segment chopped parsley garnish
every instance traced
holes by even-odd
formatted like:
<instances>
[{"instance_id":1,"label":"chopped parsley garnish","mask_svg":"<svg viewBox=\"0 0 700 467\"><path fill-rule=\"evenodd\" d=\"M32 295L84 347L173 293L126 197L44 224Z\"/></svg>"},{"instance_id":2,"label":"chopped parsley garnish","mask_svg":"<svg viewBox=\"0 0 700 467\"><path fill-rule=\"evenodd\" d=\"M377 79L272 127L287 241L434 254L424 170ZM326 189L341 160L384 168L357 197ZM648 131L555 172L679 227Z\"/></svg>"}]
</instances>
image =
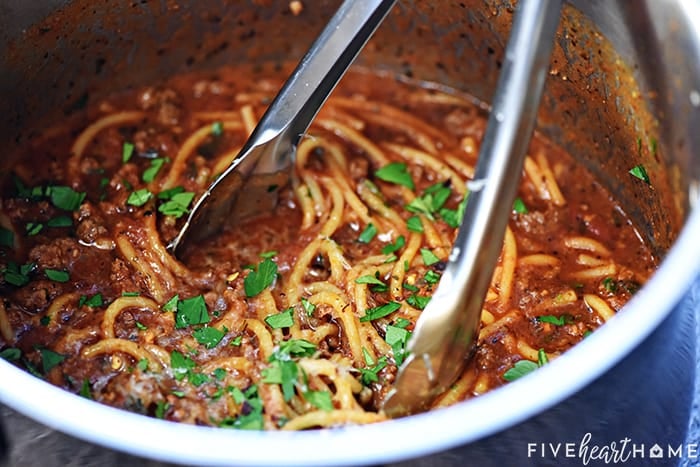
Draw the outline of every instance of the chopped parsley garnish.
<instances>
[{"instance_id":1,"label":"chopped parsley garnish","mask_svg":"<svg viewBox=\"0 0 700 467\"><path fill-rule=\"evenodd\" d=\"M543 315L543 316L536 317L538 321L544 323L549 323L558 326L562 326L566 324L566 318L563 316L559 316L559 317L551 315Z\"/></svg>"},{"instance_id":2,"label":"chopped parsley garnish","mask_svg":"<svg viewBox=\"0 0 700 467\"><path fill-rule=\"evenodd\" d=\"M204 324L210 322L210 318L203 295L199 295L188 299L177 301L177 310L175 320L175 328L183 328L189 325Z\"/></svg>"},{"instance_id":3,"label":"chopped parsley garnish","mask_svg":"<svg viewBox=\"0 0 700 467\"><path fill-rule=\"evenodd\" d=\"M140 296L140 293L138 292L123 291L121 295L123 297L136 297Z\"/></svg>"},{"instance_id":4,"label":"chopped parsley garnish","mask_svg":"<svg viewBox=\"0 0 700 467\"><path fill-rule=\"evenodd\" d=\"M287 328L293 326L294 322L293 315L294 308L289 308L279 313L270 315L269 315L264 318L264 320L271 328L276 329Z\"/></svg>"},{"instance_id":5,"label":"chopped parsley garnish","mask_svg":"<svg viewBox=\"0 0 700 467\"><path fill-rule=\"evenodd\" d=\"M316 345L304 339L290 339L280 344L279 349L276 353L283 356L286 355L293 357L311 357L316 351Z\"/></svg>"},{"instance_id":6,"label":"chopped parsley garnish","mask_svg":"<svg viewBox=\"0 0 700 467\"><path fill-rule=\"evenodd\" d=\"M101 293L96 294L89 297L85 295L81 295L78 304L79 307L86 305L90 307L98 307L102 306L104 302L103 297Z\"/></svg>"},{"instance_id":7,"label":"chopped parsley garnish","mask_svg":"<svg viewBox=\"0 0 700 467\"><path fill-rule=\"evenodd\" d=\"M367 349L363 347L363 356L365 361L366 367L360 369L362 384L366 386L374 382L378 382L378 373L387 366L387 360L386 356L382 356L376 361L372 358Z\"/></svg>"},{"instance_id":8,"label":"chopped parsley garnish","mask_svg":"<svg viewBox=\"0 0 700 467\"><path fill-rule=\"evenodd\" d=\"M215 121L217 122L213 122L211 128L211 132L213 136L221 136L223 133L224 128L223 127L223 123L219 121Z\"/></svg>"},{"instance_id":9,"label":"chopped parsley garnish","mask_svg":"<svg viewBox=\"0 0 700 467\"><path fill-rule=\"evenodd\" d=\"M161 400L156 403L155 413L154 414L156 418L160 419L164 419L166 413L171 406L168 402L164 401Z\"/></svg>"},{"instance_id":10,"label":"chopped parsley garnish","mask_svg":"<svg viewBox=\"0 0 700 467\"><path fill-rule=\"evenodd\" d=\"M415 185L411 176L407 169L407 164L399 162L392 162L381 168L374 173L376 177L384 181L404 186L411 190L415 190Z\"/></svg>"},{"instance_id":11,"label":"chopped parsley garnish","mask_svg":"<svg viewBox=\"0 0 700 467\"><path fill-rule=\"evenodd\" d=\"M374 275L364 275L355 279L355 283L360 284L364 284L375 285L379 286L386 287L386 284L379 279Z\"/></svg>"},{"instance_id":12,"label":"chopped parsley garnish","mask_svg":"<svg viewBox=\"0 0 700 467\"><path fill-rule=\"evenodd\" d=\"M640 164L636 166L629 170L629 173L633 176L643 181L648 184L650 184L650 180L646 171L646 170L642 164Z\"/></svg>"},{"instance_id":13,"label":"chopped parsley garnish","mask_svg":"<svg viewBox=\"0 0 700 467\"><path fill-rule=\"evenodd\" d=\"M5 281L10 284L19 287L26 285L29 281L29 275L36 266L36 263L29 263L19 266L13 261L8 262L4 271L3 272Z\"/></svg>"},{"instance_id":14,"label":"chopped parsley garnish","mask_svg":"<svg viewBox=\"0 0 700 467\"><path fill-rule=\"evenodd\" d=\"M79 395L87 399L88 399L92 400L93 398L91 390L90 382L88 378L85 378L82 383L82 385L80 390Z\"/></svg>"},{"instance_id":15,"label":"chopped parsley garnish","mask_svg":"<svg viewBox=\"0 0 700 467\"><path fill-rule=\"evenodd\" d=\"M263 409L263 405L257 390L257 386L253 385L244 392L237 388L231 387L229 391L235 402L240 405L244 405L249 408L250 412L242 414L235 418L227 418L220 423L221 427L237 429L252 430L262 430L264 426Z\"/></svg>"},{"instance_id":16,"label":"chopped parsley garnish","mask_svg":"<svg viewBox=\"0 0 700 467\"><path fill-rule=\"evenodd\" d=\"M440 274L432 270L428 270L424 276L424 280L429 284L433 285L438 283L440 279Z\"/></svg>"},{"instance_id":17,"label":"chopped parsley garnish","mask_svg":"<svg viewBox=\"0 0 700 467\"><path fill-rule=\"evenodd\" d=\"M360 320L362 322L372 321L386 316L400 309L400 304L392 301L387 303L383 305L372 308L367 309L365 316L361 317Z\"/></svg>"},{"instance_id":18,"label":"chopped parsley garnish","mask_svg":"<svg viewBox=\"0 0 700 467\"><path fill-rule=\"evenodd\" d=\"M406 207L407 210L414 213L422 213L431 220L435 219L434 215L440 212L444 207L444 205L451 195L451 190L447 184L449 182L440 182L425 189L422 195L413 199Z\"/></svg>"},{"instance_id":19,"label":"chopped parsley garnish","mask_svg":"<svg viewBox=\"0 0 700 467\"><path fill-rule=\"evenodd\" d=\"M16 361L20 359L21 357L21 350L17 348L6 348L1 351L0 352L0 358L4 359L8 361Z\"/></svg>"},{"instance_id":20,"label":"chopped parsley garnish","mask_svg":"<svg viewBox=\"0 0 700 467\"><path fill-rule=\"evenodd\" d=\"M370 222L363 231L358 238L358 241L362 243L368 243L377 235L378 231L376 227Z\"/></svg>"},{"instance_id":21,"label":"chopped parsley garnish","mask_svg":"<svg viewBox=\"0 0 700 467\"><path fill-rule=\"evenodd\" d=\"M300 357L307 357L313 355L317 349L314 343L301 339L291 339L282 343L269 359L270 366L262 370L263 382L270 384L280 384L285 401L289 401L294 395L294 388L298 378L299 370L298 366L291 358Z\"/></svg>"},{"instance_id":22,"label":"chopped parsley garnish","mask_svg":"<svg viewBox=\"0 0 700 467\"><path fill-rule=\"evenodd\" d=\"M301 298L301 304L307 316L312 316L316 308L316 305L312 303L305 298Z\"/></svg>"},{"instance_id":23,"label":"chopped parsley garnish","mask_svg":"<svg viewBox=\"0 0 700 467\"><path fill-rule=\"evenodd\" d=\"M40 353L42 361L42 366L44 374L48 374L51 369L52 369L64 361L66 357L63 355L48 349L44 348L38 348Z\"/></svg>"},{"instance_id":24,"label":"chopped parsley garnish","mask_svg":"<svg viewBox=\"0 0 700 467\"><path fill-rule=\"evenodd\" d=\"M244 280L244 288L246 297L250 298L259 294L268 287L272 286L277 274L277 264L268 257L258 264L257 270L251 270Z\"/></svg>"},{"instance_id":25,"label":"chopped parsley garnish","mask_svg":"<svg viewBox=\"0 0 700 467\"><path fill-rule=\"evenodd\" d=\"M64 283L70 281L70 276L68 272L64 270L50 269L46 268L44 272L47 278L53 281Z\"/></svg>"},{"instance_id":26,"label":"chopped parsley garnish","mask_svg":"<svg viewBox=\"0 0 700 467\"><path fill-rule=\"evenodd\" d=\"M457 228L461 225L462 219L464 215L465 210L468 199L468 192L464 198L458 205L457 209L453 209L443 208L440 211L440 215L447 225L453 228Z\"/></svg>"},{"instance_id":27,"label":"chopped parsley garnish","mask_svg":"<svg viewBox=\"0 0 700 467\"><path fill-rule=\"evenodd\" d=\"M32 222L28 222L25 227L26 232L27 236L32 236L36 235L43 230L44 225L42 223Z\"/></svg>"},{"instance_id":28,"label":"chopped parsley garnish","mask_svg":"<svg viewBox=\"0 0 700 467\"><path fill-rule=\"evenodd\" d=\"M131 193L127 199L126 203L133 206L140 207L147 203L153 196L153 195L147 188L143 188L138 190Z\"/></svg>"},{"instance_id":29,"label":"chopped parsley garnish","mask_svg":"<svg viewBox=\"0 0 700 467\"><path fill-rule=\"evenodd\" d=\"M142 180L147 183L149 183L153 181L162 167L166 162L169 162L169 158L165 157L166 158L156 158L151 160L150 165L144 172L142 176Z\"/></svg>"},{"instance_id":30,"label":"chopped parsley garnish","mask_svg":"<svg viewBox=\"0 0 700 467\"><path fill-rule=\"evenodd\" d=\"M180 186L176 186L167 190L165 190L161 192L157 195L157 198L161 200L170 200L171 198L177 194L182 193L185 191L184 187Z\"/></svg>"},{"instance_id":31,"label":"chopped parsley garnish","mask_svg":"<svg viewBox=\"0 0 700 467\"><path fill-rule=\"evenodd\" d=\"M440 259L430 250L425 248L421 248L420 251L421 256L426 266L430 266L439 262L440 262Z\"/></svg>"},{"instance_id":32,"label":"chopped parsley garnish","mask_svg":"<svg viewBox=\"0 0 700 467\"><path fill-rule=\"evenodd\" d=\"M603 287L609 292L611 293L615 293L617 291L618 287L618 283L611 277L606 277L602 282Z\"/></svg>"},{"instance_id":33,"label":"chopped parsley garnish","mask_svg":"<svg viewBox=\"0 0 700 467\"><path fill-rule=\"evenodd\" d=\"M422 223L419 216L413 216L408 219L407 219L406 223L408 230L414 232L419 233L423 233L424 231Z\"/></svg>"},{"instance_id":34,"label":"chopped parsley garnish","mask_svg":"<svg viewBox=\"0 0 700 467\"><path fill-rule=\"evenodd\" d=\"M382 248L381 252L386 255L394 253L404 247L406 242L405 237L402 235L397 238L395 242L387 245Z\"/></svg>"},{"instance_id":35,"label":"chopped parsley garnish","mask_svg":"<svg viewBox=\"0 0 700 467\"><path fill-rule=\"evenodd\" d=\"M308 391L304 393L304 397L308 402L319 409L326 411L332 411L334 408L331 395L329 391Z\"/></svg>"},{"instance_id":36,"label":"chopped parsley garnish","mask_svg":"<svg viewBox=\"0 0 700 467\"><path fill-rule=\"evenodd\" d=\"M147 330L148 328L147 326L142 323L138 321L135 321L135 325L138 330L143 331Z\"/></svg>"},{"instance_id":37,"label":"chopped parsley garnish","mask_svg":"<svg viewBox=\"0 0 700 467\"><path fill-rule=\"evenodd\" d=\"M195 361L186 356L177 350L173 350L170 355L171 359L171 366L173 375L177 381L181 381L194 369L196 365Z\"/></svg>"},{"instance_id":38,"label":"chopped parsley garnish","mask_svg":"<svg viewBox=\"0 0 700 467\"><path fill-rule=\"evenodd\" d=\"M415 294L411 294L406 300L407 303L417 309L422 310L425 308L431 299L431 297L427 296L422 296Z\"/></svg>"},{"instance_id":39,"label":"chopped parsley garnish","mask_svg":"<svg viewBox=\"0 0 700 467\"><path fill-rule=\"evenodd\" d=\"M195 194L192 192L182 192L175 194L166 202L159 206L158 211L165 215L180 218L189 211L189 207L194 198Z\"/></svg>"},{"instance_id":40,"label":"chopped parsley garnish","mask_svg":"<svg viewBox=\"0 0 700 467\"><path fill-rule=\"evenodd\" d=\"M124 142L122 148L122 159L123 163L127 163L131 158L134 152L134 147L133 143L128 142Z\"/></svg>"},{"instance_id":41,"label":"chopped parsley garnish","mask_svg":"<svg viewBox=\"0 0 700 467\"><path fill-rule=\"evenodd\" d=\"M419 288L411 284L405 283L402 284L402 285L404 289L409 290L407 291L415 292L419 291Z\"/></svg>"},{"instance_id":42,"label":"chopped parsley garnish","mask_svg":"<svg viewBox=\"0 0 700 467\"><path fill-rule=\"evenodd\" d=\"M548 363L549 361L547 356L544 350L540 348L538 351L538 366L541 367Z\"/></svg>"},{"instance_id":43,"label":"chopped parsley garnish","mask_svg":"<svg viewBox=\"0 0 700 467\"><path fill-rule=\"evenodd\" d=\"M386 328L385 340L392 348L396 365L400 366L403 362L406 356L406 345L412 333L402 327L392 325L388 325Z\"/></svg>"},{"instance_id":44,"label":"chopped parsley garnish","mask_svg":"<svg viewBox=\"0 0 700 467\"><path fill-rule=\"evenodd\" d=\"M233 346L239 346L241 345L243 336L241 334L230 341L230 345Z\"/></svg>"},{"instance_id":45,"label":"chopped parsley garnish","mask_svg":"<svg viewBox=\"0 0 700 467\"><path fill-rule=\"evenodd\" d=\"M216 380L221 381L226 377L227 373L227 371L223 368L216 368L212 374Z\"/></svg>"},{"instance_id":46,"label":"chopped parsley garnish","mask_svg":"<svg viewBox=\"0 0 700 467\"><path fill-rule=\"evenodd\" d=\"M0 246L2 246L10 248L14 248L14 235L12 231L3 227L0 227Z\"/></svg>"},{"instance_id":47,"label":"chopped parsley garnish","mask_svg":"<svg viewBox=\"0 0 700 467\"><path fill-rule=\"evenodd\" d=\"M77 192L67 186L53 186L48 188L48 194L53 205L60 209L68 211L76 211L82 203L86 196L86 193L82 192Z\"/></svg>"},{"instance_id":48,"label":"chopped parsley garnish","mask_svg":"<svg viewBox=\"0 0 700 467\"><path fill-rule=\"evenodd\" d=\"M513 206L513 210L515 213L522 214L526 214L529 212L523 200L519 197L517 197L514 201Z\"/></svg>"},{"instance_id":49,"label":"chopped parsley garnish","mask_svg":"<svg viewBox=\"0 0 700 467\"><path fill-rule=\"evenodd\" d=\"M193 332L193 336L197 341L199 343L203 345L208 349L211 349L217 346L223 338L226 332L213 327L203 327L198 329Z\"/></svg>"},{"instance_id":50,"label":"chopped parsley garnish","mask_svg":"<svg viewBox=\"0 0 700 467\"><path fill-rule=\"evenodd\" d=\"M278 253L278 252L273 250L271 251L264 252L259 254L259 257L263 259L271 259L275 257Z\"/></svg>"},{"instance_id":51,"label":"chopped parsley garnish","mask_svg":"<svg viewBox=\"0 0 700 467\"><path fill-rule=\"evenodd\" d=\"M179 295L177 294L170 299L162 306L162 310L166 312L174 312L177 310L177 306L179 301Z\"/></svg>"},{"instance_id":52,"label":"chopped parsley garnish","mask_svg":"<svg viewBox=\"0 0 700 467\"><path fill-rule=\"evenodd\" d=\"M538 364L534 362L527 360L521 360L516 362L513 367L508 370L503 374L503 378L507 381L513 381L526 375L532 372L538 368Z\"/></svg>"},{"instance_id":53,"label":"chopped parsley garnish","mask_svg":"<svg viewBox=\"0 0 700 467\"><path fill-rule=\"evenodd\" d=\"M143 358L139 360L137 364L137 368L143 372L147 371L149 366L149 361L147 358Z\"/></svg>"},{"instance_id":54,"label":"chopped parsley garnish","mask_svg":"<svg viewBox=\"0 0 700 467\"><path fill-rule=\"evenodd\" d=\"M47 222L47 226L52 228L63 227L68 227L72 226L72 220L69 216L61 215L50 219Z\"/></svg>"}]
</instances>

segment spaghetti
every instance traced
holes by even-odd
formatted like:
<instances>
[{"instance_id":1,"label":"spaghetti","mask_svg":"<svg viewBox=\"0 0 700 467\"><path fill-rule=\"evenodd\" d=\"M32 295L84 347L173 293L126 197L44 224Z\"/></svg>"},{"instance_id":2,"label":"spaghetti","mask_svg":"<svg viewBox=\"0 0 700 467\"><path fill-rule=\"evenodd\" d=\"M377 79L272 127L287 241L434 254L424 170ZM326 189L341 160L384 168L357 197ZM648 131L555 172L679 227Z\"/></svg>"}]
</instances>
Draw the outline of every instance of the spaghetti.
<instances>
[{"instance_id":1,"label":"spaghetti","mask_svg":"<svg viewBox=\"0 0 700 467\"><path fill-rule=\"evenodd\" d=\"M339 87L299 146L292 185L280 189L280 205L272 212L247 219L187 252L182 263L165 250L194 200L235 156L269 101L270 80L224 69L210 77L192 75L176 77L163 86L116 97L87 109L81 120L30 145L5 185L2 203L2 300L0 304L0 355L59 386L100 402L168 420L245 429L305 429L382 421L381 403L402 361L414 325L438 283L469 194L467 189L485 122L482 110L470 99L356 71ZM570 157L537 136L532 144L498 264L486 299L476 355L454 387L435 402L435 406L451 405L512 381L509 370L521 360L543 364L570 348L614 314L653 270L654 260L614 201Z\"/></svg>"}]
</instances>

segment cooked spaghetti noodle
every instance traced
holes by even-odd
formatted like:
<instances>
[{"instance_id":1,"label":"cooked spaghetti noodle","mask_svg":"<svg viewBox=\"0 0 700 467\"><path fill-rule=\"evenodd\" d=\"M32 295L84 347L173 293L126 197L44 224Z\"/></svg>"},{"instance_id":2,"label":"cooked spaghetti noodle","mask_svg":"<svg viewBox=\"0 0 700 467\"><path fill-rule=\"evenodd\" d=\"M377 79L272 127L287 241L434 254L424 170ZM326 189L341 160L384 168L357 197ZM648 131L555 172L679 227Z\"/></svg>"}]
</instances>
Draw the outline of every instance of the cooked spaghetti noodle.
<instances>
[{"instance_id":1,"label":"cooked spaghetti noodle","mask_svg":"<svg viewBox=\"0 0 700 467\"><path fill-rule=\"evenodd\" d=\"M438 283L456 233L485 122L482 110L471 99L355 71L331 98L299 146L292 185L278 188L280 201L275 211L244 220L207 242L190 249L182 263L165 250L194 200L235 156L270 100L271 81L224 69L213 76L178 76L162 86L118 96L89 107L81 119L30 144L5 184L2 202L2 299L0 303L0 355L58 386L103 403L172 421L250 429L305 429L382 421L381 402L392 383L414 325ZM565 154L537 136L531 146L501 254L485 304L477 352L460 380L434 404L442 407L481 394L514 379L508 373L519 360L542 364L565 351L612 317L653 270L653 259L611 197Z\"/></svg>"}]
</instances>

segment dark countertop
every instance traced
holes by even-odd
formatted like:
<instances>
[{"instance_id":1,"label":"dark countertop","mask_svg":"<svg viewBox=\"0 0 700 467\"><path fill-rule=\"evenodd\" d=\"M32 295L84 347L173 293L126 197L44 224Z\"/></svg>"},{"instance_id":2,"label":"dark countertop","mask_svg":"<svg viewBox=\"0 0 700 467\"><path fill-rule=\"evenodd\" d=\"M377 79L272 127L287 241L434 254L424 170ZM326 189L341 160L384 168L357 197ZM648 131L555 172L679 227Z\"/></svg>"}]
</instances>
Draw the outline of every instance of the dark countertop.
<instances>
[{"instance_id":1,"label":"dark countertop","mask_svg":"<svg viewBox=\"0 0 700 467\"><path fill-rule=\"evenodd\" d=\"M83 467L98 466L102 467L121 466L148 467L168 467L170 464L139 458L84 442L41 425L0 404L0 419L10 445L9 456L4 463L0 462L0 466L7 467ZM696 373L694 409L692 415L686 444L700 445L700 350L696 356L698 372ZM422 467L443 465L440 455L414 463L412 462L402 463L401 467L409 467L413 464ZM683 459L679 465L681 467L690 467L698 465L698 459ZM696 327L697 336L700 336L700 310L697 310ZM0 451L2 446L0 440Z\"/></svg>"}]
</instances>

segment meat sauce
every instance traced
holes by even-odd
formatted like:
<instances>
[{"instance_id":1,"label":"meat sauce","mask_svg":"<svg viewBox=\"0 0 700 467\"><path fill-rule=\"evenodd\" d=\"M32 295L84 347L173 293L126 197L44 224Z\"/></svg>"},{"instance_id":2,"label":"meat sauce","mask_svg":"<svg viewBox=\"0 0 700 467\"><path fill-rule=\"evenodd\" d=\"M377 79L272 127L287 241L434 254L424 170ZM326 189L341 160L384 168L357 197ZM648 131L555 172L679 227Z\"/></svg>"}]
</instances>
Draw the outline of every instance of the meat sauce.
<instances>
[{"instance_id":1,"label":"meat sauce","mask_svg":"<svg viewBox=\"0 0 700 467\"><path fill-rule=\"evenodd\" d=\"M174 77L164 83L112 96L85 108L84 114L45 130L44 136L29 143L2 188L0 291L6 317L5 333L0 333L2 356L60 387L110 405L189 424L217 424L249 413L229 390L268 384L259 380L269 362L261 354L259 339L240 324L226 328L213 347L192 333L198 326L178 327L168 302L202 296L212 325L225 315L242 321L257 314L261 305L247 296L244 279L261 264L261 252L274 255L277 281L270 286L278 311L296 305L301 328L315 329L329 325L329 334L317 343L317 357L332 358L335 353L352 359L346 328L329 307L319 306L312 314L299 313L297 304L286 304L284 285L305 247L320 235L322 221L302 228L304 214L297 192L286 186L274 211L242 221L218 236L188 249L183 265L174 268L153 247L147 224L152 222L164 246L173 238L186 216L191 201L174 214L161 208L168 200L157 195L173 187L196 198L216 176L216 162L245 142L246 130L228 130L225 116L248 104L258 119L284 77L237 69ZM498 299L498 283L483 308L488 312L477 349L458 399L467 399L513 379L506 376L517 361L529 359L524 347L555 359L605 322L591 297L598 297L614 311L619 310L653 271L656 262L617 202L576 160L536 134L528 152L539 173L551 170L564 202L557 205L539 180L524 172L509 224L517 247L515 278L507 302ZM391 161L401 160L389 149L391 144L416 147L417 135L429 135L438 159L446 154L473 168L485 126L485 110L470 98L439 88L353 70L333 96L365 103L359 107L335 105L332 98L318 118L341 121L381 149ZM345 152L345 177L352 190L377 189L385 206L396 211L404 222L418 214L409 210L401 186L376 176L379 168L366 151L340 132L314 124L309 133L331 140ZM106 337L104 319L109 304L120 298L137 296L155 300L157 311L139 306L126 307L114 320L113 337L170 352L171 359L154 354L166 369L156 376L144 368L144 361L122 351L87 357L82 352ZM429 295L434 289L426 274L439 277L449 245L437 252L438 262L418 261L406 266L406 283L410 286L391 296L381 286L369 290L371 308ZM368 241L359 240L366 226L348 217L331 237L350 265L397 243L398 232L382 232ZM365 411L377 412L397 369L395 355L376 371L376 381L363 381L355 396ZM79 157L74 156L76 139L92 122L122 111L142 111L142 118L107 126L91 138ZM443 180L425 164L407 163L416 196ZM212 131L197 144L169 186L165 181L188 137L210 123ZM316 254L306 271L302 283L334 280L329 255ZM248 373L232 371L226 378L207 366L213 359L244 358L256 368ZM305 170L322 178L329 172L328 151L313 149ZM137 260L149 264L161 288L123 252L119 238L135 247ZM199 370L187 369L189 384L179 377L171 353L176 349ZM464 198L446 181L443 186L450 189L443 208L456 211ZM453 240L455 229L435 214L434 227L438 235ZM387 326L398 323L389 316L370 321L380 336L385 337ZM266 420L266 429L283 426L284 416ZM273 329L275 339L289 339L289 331ZM384 104L411 117L403 120L385 109ZM262 389L265 413L275 411ZM404 127L419 121L414 135ZM346 277L335 284L342 288L349 281ZM138 194L149 198L141 205Z\"/></svg>"}]
</instances>

